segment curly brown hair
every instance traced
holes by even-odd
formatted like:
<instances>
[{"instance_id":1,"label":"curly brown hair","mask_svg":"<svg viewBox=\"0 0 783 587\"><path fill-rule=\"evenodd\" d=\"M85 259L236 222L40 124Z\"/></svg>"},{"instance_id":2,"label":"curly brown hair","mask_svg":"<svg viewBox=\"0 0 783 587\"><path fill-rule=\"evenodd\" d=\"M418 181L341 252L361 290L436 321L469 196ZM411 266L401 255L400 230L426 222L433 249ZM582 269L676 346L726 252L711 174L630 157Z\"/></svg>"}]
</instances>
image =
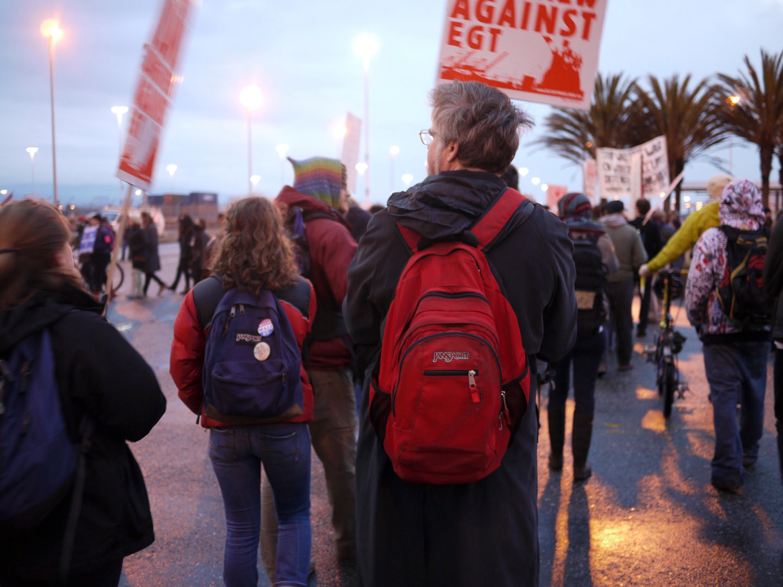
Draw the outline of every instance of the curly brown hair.
<instances>
[{"instance_id":1,"label":"curly brown hair","mask_svg":"<svg viewBox=\"0 0 783 587\"><path fill-rule=\"evenodd\" d=\"M75 267L63 265L57 257L67 258L71 254L67 246L71 238L71 232L67 221L57 208L46 202L37 200L23 200L0 205L0 309L5 309L22 303L40 291L58 291L67 285L83 290L81 277Z\"/></svg>"},{"instance_id":2,"label":"curly brown hair","mask_svg":"<svg viewBox=\"0 0 783 587\"><path fill-rule=\"evenodd\" d=\"M284 231L282 220L279 212L272 202L262 197L247 197L232 204L226 214L226 231L211 270L221 277L225 288L236 288L246 290L258 295L262 289L277 290L295 283L299 274L292 245Z\"/></svg>"}]
</instances>

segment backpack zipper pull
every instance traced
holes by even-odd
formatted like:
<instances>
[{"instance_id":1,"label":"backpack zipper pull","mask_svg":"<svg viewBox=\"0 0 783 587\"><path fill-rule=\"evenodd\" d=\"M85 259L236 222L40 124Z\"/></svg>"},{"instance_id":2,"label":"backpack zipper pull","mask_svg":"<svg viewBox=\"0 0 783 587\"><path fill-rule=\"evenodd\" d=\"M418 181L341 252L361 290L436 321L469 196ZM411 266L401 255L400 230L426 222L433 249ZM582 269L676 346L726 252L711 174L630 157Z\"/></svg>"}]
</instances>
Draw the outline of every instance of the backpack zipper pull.
<instances>
[{"instance_id":1,"label":"backpack zipper pull","mask_svg":"<svg viewBox=\"0 0 783 587\"><path fill-rule=\"evenodd\" d=\"M509 413L508 411L508 407L506 399L506 391L501 389L500 396L501 394L501 401L502 405L498 415L499 423L499 430L502 430L504 426L504 415Z\"/></svg>"},{"instance_id":2,"label":"backpack zipper pull","mask_svg":"<svg viewBox=\"0 0 783 587\"><path fill-rule=\"evenodd\" d=\"M480 403L480 396L478 392L476 383L475 378L476 374L477 374L475 370L468 370L468 381L469 389L471 393L471 399L473 403Z\"/></svg>"}]
</instances>

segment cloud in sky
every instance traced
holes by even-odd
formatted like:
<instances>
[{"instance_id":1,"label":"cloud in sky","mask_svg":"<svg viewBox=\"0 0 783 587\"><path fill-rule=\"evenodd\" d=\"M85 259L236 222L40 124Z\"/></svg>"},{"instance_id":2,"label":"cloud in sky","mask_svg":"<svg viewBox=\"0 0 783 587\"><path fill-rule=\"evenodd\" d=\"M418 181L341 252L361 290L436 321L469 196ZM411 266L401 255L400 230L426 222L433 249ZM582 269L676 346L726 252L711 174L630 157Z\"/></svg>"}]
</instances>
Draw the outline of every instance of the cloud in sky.
<instances>
[{"instance_id":1,"label":"cloud in sky","mask_svg":"<svg viewBox=\"0 0 783 587\"><path fill-rule=\"evenodd\" d=\"M245 0L200 0L181 67L185 79L176 96L164 134L154 191L216 190L226 197L242 193L246 185L245 119L237 98L242 85L255 80L264 90L267 99L254 124L254 169L262 176L260 190L273 195L291 175L274 152L275 144L286 142L294 156L337 155L340 147L328 127L348 111L362 116L362 67L352 51L352 38L366 29L379 36L383 47L371 66L371 151L373 199L384 202L391 188L402 189L401 174L411 172L417 181L423 178L425 153L415 133L429 125L428 91L433 85L446 1L398 0L392 3L375 0L292 1L285 4ZM0 18L4 31L0 60L3 82L0 97L0 184L28 185L31 164L23 148L32 144L40 147L36 171L40 191L50 179L49 94L45 43L37 30L43 18L58 13L67 34L57 51L56 90L59 176L62 183L113 186L119 136L110 105L130 102L144 44L158 15L160 1L108 2L99 0L0 2ZM783 1L757 0L742 3L705 0L642 2L609 1L599 68L606 73L622 71L631 76L692 74L696 77L740 69L745 53L757 61L759 49L780 50L779 24L783 21ZM540 126L523 140L516 162L551 184L582 185L579 169L545 151L529 148L550 108L524 103ZM739 175L757 177L756 155L735 145L734 160ZM690 179L707 179L715 170L703 162L688 168ZM388 149L392 143L401 146L391 179ZM180 167L174 179L159 171L172 161Z\"/></svg>"}]
</instances>

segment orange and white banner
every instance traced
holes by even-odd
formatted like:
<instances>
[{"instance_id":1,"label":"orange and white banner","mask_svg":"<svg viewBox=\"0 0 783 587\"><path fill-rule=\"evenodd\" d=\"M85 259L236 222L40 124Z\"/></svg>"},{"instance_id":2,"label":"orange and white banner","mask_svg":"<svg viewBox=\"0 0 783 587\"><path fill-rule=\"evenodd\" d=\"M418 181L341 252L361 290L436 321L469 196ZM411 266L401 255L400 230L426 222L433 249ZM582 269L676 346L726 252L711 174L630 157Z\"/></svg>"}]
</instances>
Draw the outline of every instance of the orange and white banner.
<instances>
[{"instance_id":1,"label":"orange and white banner","mask_svg":"<svg viewBox=\"0 0 783 587\"><path fill-rule=\"evenodd\" d=\"M119 179L146 191L150 189L163 124L178 80L177 69L188 22L192 12L193 0L164 0L160 18L150 43L145 44L140 76L136 88L127 134L116 175Z\"/></svg>"},{"instance_id":2,"label":"orange and white banner","mask_svg":"<svg viewBox=\"0 0 783 587\"><path fill-rule=\"evenodd\" d=\"M448 0L436 81L478 81L502 89L512 98L571 108L589 109L597 69L601 36L608 0L468 0Z\"/></svg>"}]
</instances>

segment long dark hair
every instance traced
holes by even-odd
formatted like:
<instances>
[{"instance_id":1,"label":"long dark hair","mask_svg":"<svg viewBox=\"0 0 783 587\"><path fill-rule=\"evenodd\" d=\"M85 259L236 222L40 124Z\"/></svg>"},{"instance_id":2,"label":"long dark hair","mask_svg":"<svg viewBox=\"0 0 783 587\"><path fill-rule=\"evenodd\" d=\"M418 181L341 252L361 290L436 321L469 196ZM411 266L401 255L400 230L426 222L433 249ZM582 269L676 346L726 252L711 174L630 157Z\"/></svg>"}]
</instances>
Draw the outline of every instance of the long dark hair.
<instances>
[{"instance_id":1,"label":"long dark hair","mask_svg":"<svg viewBox=\"0 0 783 587\"><path fill-rule=\"evenodd\" d=\"M291 243L285 234L280 214L276 207L268 200L258 197L249 197L240 200L231 205L226 214L226 231L212 268L213 273L222 276L224 287L244 289L257 294L263 289L277 290L295 283L299 274Z\"/></svg>"},{"instance_id":2,"label":"long dark hair","mask_svg":"<svg viewBox=\"0 0 783 587\"><path fill-rule=\"evenodd\" d=\"M64 267L61 261L61 255L71 253L66 248L71 238L71 231L67 221L58 210L46 202L35 200L21 200L0 206L0 310L20 304L41 290L56 291L68 285L83 289L83 282L76 268Z\"/></svg>"}]
</instances>

